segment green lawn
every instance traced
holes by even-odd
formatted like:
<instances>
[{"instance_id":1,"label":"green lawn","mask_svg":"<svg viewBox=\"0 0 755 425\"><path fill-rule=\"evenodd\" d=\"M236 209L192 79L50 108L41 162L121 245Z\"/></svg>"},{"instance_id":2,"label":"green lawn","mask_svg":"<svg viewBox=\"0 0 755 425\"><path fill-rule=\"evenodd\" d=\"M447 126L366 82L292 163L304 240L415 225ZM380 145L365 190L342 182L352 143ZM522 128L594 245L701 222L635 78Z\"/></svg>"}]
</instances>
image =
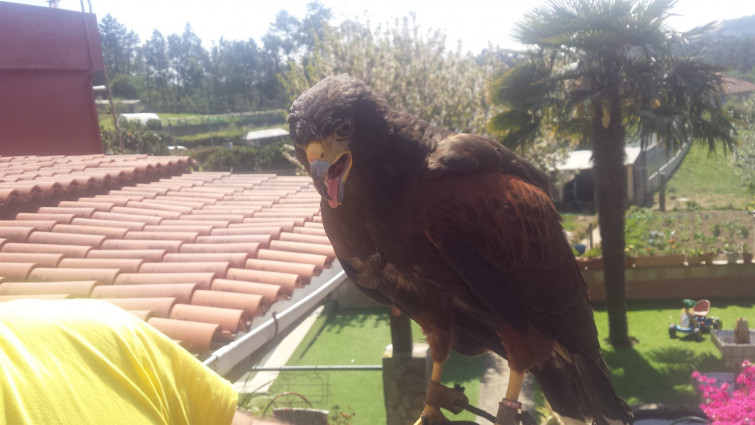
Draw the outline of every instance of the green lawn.
<instances>
[{"instance_id":1,"label":"green lawn","mask_svg":"<svg viewBox=\"0 0 755 425\"><path fill-rule=\"evenodd\" d=\"M595 312L595 319L603 347L603 355L613 373L618 393L630 404L645 403L666 403L680 405L697 405L690 379L692 371L721 371L725 369L720 353L706 334L701 342L685 339L670 339L667 330L669 323L679 323L681 310L681 298L677 301L637 301L629 303L628 320L631 334L638 342L631 348L615 349L604 342L608 334L607 315L603 306L597 305ZM731 329L737 318L744 317L755 318L755 299L711 299L711 315L721 318L725 329Z\"/></svg>"},{"instance_id":2,"label":"green lawn","mask_svg":"<svg viewBox=\"0 0 755 425\"><path fill-rule=\"evenodd\" d=\"M670 209L677 205L684 209L684 205L678 203L678 198L685 198L696 202L704 208L725 208L741 210L744 205L751 199L751 194L729 163L730 152L725 153L720 146L715 153L710 153L706 146L695 144L691 148L678 169L669 180L667 186L667 208Z\"/></svg>"},{"instance_id":3,"label":"green lawn","mask_svg":"<svg viewBox=\"0 0 755 425\"><path fill-rule=\"evenodd\" d=\"M607 316L603 305L595 305L595 319L603 347L603 355L612 371L618 393L630 404L651 403L665 403L677 405L697 405L690 377L693 371L718 371L726 370L719 353L706 334L702 343L682 338L670 339L667 332L668 324L680 322L681 296L679 300L630 302L628 316L631 335L638 341L632 348L614 349L603 341L607 336ZM339 310L330 309L321 315L289 361L289 365L375 365L380 363L386 345L390 343L389 319L387 309ZM273 387L271 393L293 390L311 398L316 408L331 409L335 406L356 413L352 421L353 425L385 423L381 376L379 371L347 371L308 373L290 372L282 375ZM478 404L479 379L483 372L482 358L469 358L453 355L447 366L444 380L446 385L460 384L464 386L472 404ZM730 328L738 317L755 317L755 299L712 299L711 314L722 318L725 328ZM418 342L422 340L421 331L414 325L414 337ZM467 414L452 418L456 420L472 420L474 416Z\"/></svg>"},{"instance_id":4,"label":"green lawn","mask_svg":"<svg viewBox=\"0 0 755 425\"><path fill-rule=\"evenodd\" d=\"M386 347L390 342L389 314L387 309L338 310L327 309L318 319L291 358L288 365L380 365ZM318 372L316 377L311 373L289 372L283 374L270 390L272 394L290 390L300 392L311 399L315 408L328 409L339 406L342 411L349 409L357 414L352 420L353 425L368 425L385 423L386 419L382 386L382 376L380 371L337 371L333 372ZM454 354L448 361L443 384L453 387L454 383L464 386L471 403L476 406L479 393L479 380L483 372L483 358L467 358ZM416 342L422 342L423 336L418 326L413 324L413 336ZM466 413L458 416L450 415L455 420L472 420L474 415ZM326 382L327 400L323 395L323 385L316 384Z\"/></svg>"}]
</instances>

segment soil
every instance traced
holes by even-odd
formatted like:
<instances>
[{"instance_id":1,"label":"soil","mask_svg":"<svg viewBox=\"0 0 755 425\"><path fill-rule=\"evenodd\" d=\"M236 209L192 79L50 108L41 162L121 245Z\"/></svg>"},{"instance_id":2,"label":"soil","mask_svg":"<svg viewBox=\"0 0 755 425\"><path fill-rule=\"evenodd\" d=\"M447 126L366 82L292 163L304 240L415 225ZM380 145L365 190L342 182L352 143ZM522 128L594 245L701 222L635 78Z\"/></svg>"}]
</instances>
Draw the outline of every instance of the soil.
<instances>
[{"instance_id":1,"label":"soil","mask_svg":"<svg viewBox=\"0 0 755 425\"><path fill-rule=\"evenodd\" d=\"M735 247L738 252L743 243L747 244L749 249L753 249L755 230L755 221L751 212L740 210L706 210L692 211L682 210L662 212L656 210L652 212L652 217L642 223L647 225L647 234L654 231L663 233L667 239L674 238L676 243L683 249L694 248L700 250L704 248L702 242L694 236L696 232L701 232L704 237L712 239L705 248L709 251L716 250L723 250L727 242ZM735 231L732 237L727 227L731 223L735 223ZM716 237L715 229L718 225L719 232Z\"/></svg>"}]
</instances>

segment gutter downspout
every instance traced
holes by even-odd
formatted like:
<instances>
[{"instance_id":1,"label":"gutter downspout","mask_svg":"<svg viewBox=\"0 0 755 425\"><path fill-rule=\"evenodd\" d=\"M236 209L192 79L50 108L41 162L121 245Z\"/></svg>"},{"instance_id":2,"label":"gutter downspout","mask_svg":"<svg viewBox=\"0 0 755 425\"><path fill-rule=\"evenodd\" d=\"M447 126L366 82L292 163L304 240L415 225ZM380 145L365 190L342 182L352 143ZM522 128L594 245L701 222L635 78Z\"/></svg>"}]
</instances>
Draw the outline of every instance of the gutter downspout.
<instances>
[{"instance_id":1,"label":"gutter downspout","mask_svg":"<svg viewBox=\"0 0 755 425\"><path fill-rule=\"evenodd\" d=\"M253 354L261 347L274 339L311 312L329 293L336 289L348 279L342 268L335 263L332 267L324 272L321 276L328 280L298 300L294 301L281 312L270 313L273 316L238 339L212 353L212 354L202 363L222 376L227 375L236 366ZM331 271L332 275L328 278L327 271Z\"/></svg>"}]
</instances>

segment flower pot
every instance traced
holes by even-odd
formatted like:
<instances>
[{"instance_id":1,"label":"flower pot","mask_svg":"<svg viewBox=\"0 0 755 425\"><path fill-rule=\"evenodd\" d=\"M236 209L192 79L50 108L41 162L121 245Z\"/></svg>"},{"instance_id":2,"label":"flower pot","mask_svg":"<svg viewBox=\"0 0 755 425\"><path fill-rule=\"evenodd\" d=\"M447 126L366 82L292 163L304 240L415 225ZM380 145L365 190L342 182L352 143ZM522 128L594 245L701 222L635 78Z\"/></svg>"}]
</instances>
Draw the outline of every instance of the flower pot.
<instances>
[{"instance_id":1,"label":"flower pot","mask_svg":"<svg viewBox=\"0 0 755 425\"><path fill-rule=\"evenodd\" d=\"M739 252L726 252L725 255L727 260L727 264L736 264L739 256Z\"/></svg>"},{"instance_id":2,"label":"flower pot","mask_svg":"<svg viewBox=\"0 0 755 425\"><path fill-rule=\"evenodd\" d=\"M675 266L683 266L685 261L685 256L681 254L671 254L669 255L664 255L643 257L639 257L635 258L635 265L638 267L652 267Z\"/></svg>"},{"instance_id":3,"label":"flower pot","mask_svg":"<svg viewBox=\"0 0 755 425\"><path fill-rule=\"evenodd\" d=\"M712 265L715 258L716 254L712 252L707 252L702 255L704 261L706 265Z\"/></svg>"},{"instance_id":4,"label":"flower pot","mask_svg":"<svg viewBox=\"0 0 755 425\"><path fill-rule=\"evenodd\" d=\"M749 264L752 263L753 259L753 253L749 252L747 253L742 253L742 257L743 261L745 264Z\"/></svg>"},{"instance_id":5,"label":"flower pot","mask_svg":"<svg viewBox=\"0 0 755 425\"><path fill-rule=\"evenodd\" d=\"M691 255L693 256L688 256L686 257L687 265L690 266L699 265L701 264L703 260L703 256L699 255Z\"/></svg>"},{"instance_id":6,"label":"flower pot","mask_svg":"<svg viewBox=\"0 0 755 425\"><path fill-rule=\"evenodd\" d=\"M591 270L602 269L603 267L603 259L601 258L589 258L584 261L584 265L586 269Z\"/></svg>"}]
</instances>

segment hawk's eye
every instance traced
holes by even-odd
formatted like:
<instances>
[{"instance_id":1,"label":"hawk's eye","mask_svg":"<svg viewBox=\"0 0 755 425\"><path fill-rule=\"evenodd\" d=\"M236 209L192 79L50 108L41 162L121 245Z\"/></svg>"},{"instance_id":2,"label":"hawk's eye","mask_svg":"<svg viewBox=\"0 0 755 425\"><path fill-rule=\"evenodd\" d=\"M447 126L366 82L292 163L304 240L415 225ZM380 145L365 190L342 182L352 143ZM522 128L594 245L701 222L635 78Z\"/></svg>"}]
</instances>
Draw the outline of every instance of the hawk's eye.
<instances>
[{"instance_id":1,"label":"hawk's eye","mask_svg":"<svg viewBox=\"0 0 755 425\"><path fill-rule=\"evenodd\" d=\"M354 127L352 119L346 119L335 129L334 133L337 139L344 139L349 137L352 135Z\"/></svg>"}]
</instances>

